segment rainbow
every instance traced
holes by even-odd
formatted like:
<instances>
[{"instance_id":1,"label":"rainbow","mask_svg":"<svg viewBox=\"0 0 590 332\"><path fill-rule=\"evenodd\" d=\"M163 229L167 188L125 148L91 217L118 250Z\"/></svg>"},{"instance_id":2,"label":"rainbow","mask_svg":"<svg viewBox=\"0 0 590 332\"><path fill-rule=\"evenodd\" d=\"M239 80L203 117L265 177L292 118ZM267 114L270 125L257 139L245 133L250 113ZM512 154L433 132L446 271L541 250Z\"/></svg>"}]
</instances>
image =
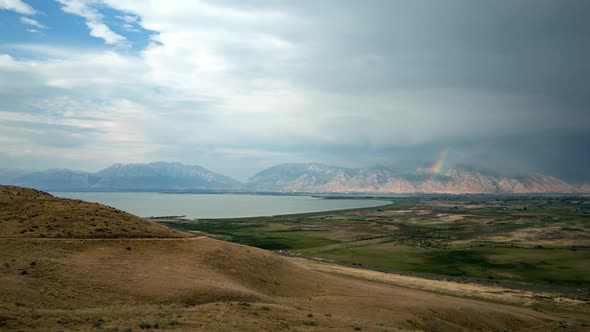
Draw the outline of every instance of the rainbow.
<instances>
[{"instance_id":1,"label":"rainbow","mask_svg":"<svg viewBox=\"0 0 590 332\"><path fill-rule=\"evenodd\" d=\"M436 175L440 173L445 164L448 153L448 149L444 149L439 152L435 161L431 166L429 169L431 177L429 178L433 179Z\"/></svg>"}]
</instances>

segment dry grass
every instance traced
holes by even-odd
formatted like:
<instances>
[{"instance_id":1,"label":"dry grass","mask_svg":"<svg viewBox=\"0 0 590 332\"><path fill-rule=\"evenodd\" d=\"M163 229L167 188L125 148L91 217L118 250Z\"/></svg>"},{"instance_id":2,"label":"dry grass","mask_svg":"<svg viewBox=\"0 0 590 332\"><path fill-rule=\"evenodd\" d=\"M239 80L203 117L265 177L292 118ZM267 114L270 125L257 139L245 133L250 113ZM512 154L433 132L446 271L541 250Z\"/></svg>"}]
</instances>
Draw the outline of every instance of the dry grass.
<instances>
[{"instance_id":1,"label":"dry grass","mask_svg":"<svg viewBox=\"0 0 590 332\"><path fill-rule=\"evenodd\" d=\"M98 320L103 327L130 326L137 330L140 323L159 324L159 329L187 329L254 330L258 327L275 330L289 330L293 328L347 330L359 325L364 330L379 330L379 323L398 329L435 329L452 330L459 327L468 329L535 328L561 320L576 320L576 316L539 312L519 306L489 303L460 297L477 295L484 292L463 286L457 288L456 297L433 293L434 286L423 285L424 290L411 289L406 286L419 287L421 279L405 280L406 284L386 283L388 275L374 272L350 273L353 269L342 271L340 267L328 265L318 266L290 258L284 258L262 250L201 237L185 239L116 239L110 240L4 239L0 246L2 260L11 266L0 269L0 306L7 329L61 327L69 330L92 329ZM180 326L165 324L181 315ZM318 325L306 325L310 312ZM265 305L272 310L254 309Z\"/></svg>"},{"instance_id":2,"label":"dry grass","mask_svg":"<svg viewBox=\"0 0 590 332\"><path fill-rule=\"evenodd\" d=\"M527 228L519 229L504 235L499 235L483 238L483 239L496 242L517 243L533 245L544 245L565 246L569 244L575 243L578 245L590 245L590 231L584 228L569 228L564 229L563 227L545 227L543 228Z\"/></svg>"},{"instance_id":3,"label":"dry grass","mask_svg":"<svg viewBox=\"0 0 590 332\"><path fill-rule=\"evenodd\" d=\"M364 331L403 330L489 330L518 329L545 330L559 327L565 321L572 330L582 330L586 311L574 311L568 306L569 313L543 312L529 308L529 304L511 300L498 303L471 299L478 296L497 301L502 299L479 296L494 290L463 287L437 284L417 278L396 279L388 275L281 257L267 251L203 237L173 238L182 234L103 206L97 206L106 211L103 216L114 231L111 238L94 238L93 228L87 227L88 213L95 213L97 205L81 202L59 200L38 192L27 191L27 197L2 198L0 228L4 238L0 239L0 330L76 330L137 331L141 330L224 331L360 330ZM14 233L15 217L28 225L57 216L76 216L76 222L69 218L55 224L54 237L39 238L35 232ZM138 222L146 234L136 233L136 238L124 237L120 228L129 228ZM23 206L38 205L36 217L29 217ZM56 234L72 234L71 238L58 238Z\"/></svg>"},{"instance_id":4,"label":"dry grass","mask_svg":"<svg viewBox=\"0 0 590 332\"><path fill-rule=\"evenodd\" d=\"M186 237L187 234L176 231L158 224L114 208L95 203L86 202L79 200L57 198L47 193L31 189L9 186L0 186L0 237L7 238L75 238L151 238Z\"/></svg>"}]
</instances>

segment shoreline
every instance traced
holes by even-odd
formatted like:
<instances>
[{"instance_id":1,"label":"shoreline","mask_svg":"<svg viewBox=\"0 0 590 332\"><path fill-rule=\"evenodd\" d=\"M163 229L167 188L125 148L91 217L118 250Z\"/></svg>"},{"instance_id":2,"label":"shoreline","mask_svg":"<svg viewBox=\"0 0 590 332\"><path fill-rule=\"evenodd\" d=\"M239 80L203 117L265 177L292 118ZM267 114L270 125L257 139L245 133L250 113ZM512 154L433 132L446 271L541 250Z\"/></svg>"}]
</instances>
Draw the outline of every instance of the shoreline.
<instances>
[{"instance_id":1,"label":"shoreline","mask_svg":"<svg viewBox=\"0 0 590 332\"><path fill-rule=\"evenodd\" d=\"M307 195L261 195L239 194L216 195L212 197L208 194L173 194L150 192L49 192L55 197L80 200L107 205L149 219L161 220L165 219L177 221L259 218L272 218L304 214L323 213L382 207L392 204L391 199L376 197L365 196L342 198L326 197Z\"/></svg>"}]
</instances>

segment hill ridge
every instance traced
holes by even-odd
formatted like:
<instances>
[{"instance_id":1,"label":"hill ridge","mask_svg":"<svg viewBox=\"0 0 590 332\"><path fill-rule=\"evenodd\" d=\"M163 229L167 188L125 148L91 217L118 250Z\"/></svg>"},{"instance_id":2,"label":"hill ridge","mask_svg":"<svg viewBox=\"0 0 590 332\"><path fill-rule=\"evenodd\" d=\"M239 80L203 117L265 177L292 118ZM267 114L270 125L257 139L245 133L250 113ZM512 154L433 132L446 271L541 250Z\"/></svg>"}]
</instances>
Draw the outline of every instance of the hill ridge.
<instances>
[{"instance_id":1,"label":"hill ridge","mask_svg":"<svg viewBox=\"0 0 590 332\"><path fill-rule=\"evenodd\" d=\"M180 238L189 236L188 232L184 233L105 205L70 199L58 198L39 190L14 186L0 186L0 237L5 238L78 238L82 239L157 238Z\"/></svg>"}]
</instances>

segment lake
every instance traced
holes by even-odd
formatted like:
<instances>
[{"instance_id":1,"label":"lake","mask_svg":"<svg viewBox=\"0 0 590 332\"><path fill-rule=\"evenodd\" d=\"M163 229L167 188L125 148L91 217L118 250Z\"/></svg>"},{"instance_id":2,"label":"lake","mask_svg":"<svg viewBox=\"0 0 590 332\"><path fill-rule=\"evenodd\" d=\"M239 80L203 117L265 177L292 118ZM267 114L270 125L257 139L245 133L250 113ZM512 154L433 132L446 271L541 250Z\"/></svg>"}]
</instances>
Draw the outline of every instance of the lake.
<instances>
[{"instance_id":1,"label":"lake","mask_svg":"<svg viewBox=\"0 0 590 332\"><path fill-rule=\"evenodd\" d=\"M189 218L228 218L266 216L288 214L327 211L356 208L373 207L388 204L390 201L369 199L325 199L308 196L287 196L232 194L178 194L158 193L90 192L58 192L52 194L57 197L70 198L99 203L114 207L142 217L161 216L185 216Z\"/></svg>"}]
</instances>

